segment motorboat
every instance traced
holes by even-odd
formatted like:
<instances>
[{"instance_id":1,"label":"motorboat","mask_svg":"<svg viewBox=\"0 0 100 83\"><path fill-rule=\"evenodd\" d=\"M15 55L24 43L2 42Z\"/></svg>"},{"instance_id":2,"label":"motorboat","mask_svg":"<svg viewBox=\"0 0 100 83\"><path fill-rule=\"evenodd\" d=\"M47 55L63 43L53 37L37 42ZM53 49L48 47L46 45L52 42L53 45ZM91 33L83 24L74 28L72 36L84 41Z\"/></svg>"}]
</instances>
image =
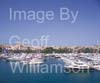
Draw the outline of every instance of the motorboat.
<instances>
[{"instance_id":1,"label":"motorboat","mask_svg":"<svg viewBox=\"0 0 100 83\"><path fill-rule=\"evenodd\" d=\"M85 62L83 62L79 60L80 61L71 61L74 63L65 64L64 67L65 70L69 70L73 72L78 72L76 73L80 72L84 72L87 71L87 72L95 69L93 68Z\"/></svg>"},{"instance_id":2,"label":"motorboat","mask_svg":"<svg viewBox=\"0 0 100 83\"><path fill-rule=\"evenodd\" d=\"M39 64L43 63L43 59L41 54L36 54L32 56L30 61L29 64Z\"/></svg>"}]
</instances>

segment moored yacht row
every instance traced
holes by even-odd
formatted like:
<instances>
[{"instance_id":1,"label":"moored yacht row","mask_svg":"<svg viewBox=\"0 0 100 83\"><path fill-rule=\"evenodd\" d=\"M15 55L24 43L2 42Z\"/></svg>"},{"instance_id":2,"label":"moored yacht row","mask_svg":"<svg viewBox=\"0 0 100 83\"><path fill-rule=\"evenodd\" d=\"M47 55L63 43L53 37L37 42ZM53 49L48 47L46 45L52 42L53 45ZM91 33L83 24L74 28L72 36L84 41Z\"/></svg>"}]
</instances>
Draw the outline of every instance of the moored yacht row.
<instances>
[{"instance_id":1,"label":"moored yacht row","mask_svg":"<svg viewBox=\"0 0 100 83\"><path fill-rule=\"evenodd\" d=\"M75 54L70 55L72 54L64 55L60 58L64 61L65 64L64 68L67 69L72 69L79 70L77 69L82 70L80 69L85 70L100 70L100 54L88 54L82 53L84 54L77 54L73 55Z\"/></svg>"},{"instance_id":2,"label":"moored yacht row","mask_svg":"<svg viewBox=\"0 0 100 83\"><path fill-rule=\"evenodd\" d=\"M8 61L12 61L16 62L17 61L24 64L39 64L44 63L44 57L53 57L58 58L63 61L65 65L64 66L65 69L81 69L85 70L90 69L88 70L93 69L100 70L100 54L92 53L79 53L81 54L73 53L68 53L70 54L62 53L64 54L58 53L45 54L39 53L28 53L30 54L24 53L17 53L19 54L13 53L14 54L6 53L2 53L4 54L0 54L0 58Z\"/></svg>"},{"instance_id":3,"label":"moored yacht row","mask_svg":"<svg viewBox=\"0 0 100 83\"><path fill-rule=\"evenodd\" d=\"M20 53L16 54L8 54L10 55L6 54L2 54L0 55L1 59L9 61L18 62L25 64L38 64L43 63L43 58L42 54L29 54L23 53Z\"/></svg>"}]
</instances>

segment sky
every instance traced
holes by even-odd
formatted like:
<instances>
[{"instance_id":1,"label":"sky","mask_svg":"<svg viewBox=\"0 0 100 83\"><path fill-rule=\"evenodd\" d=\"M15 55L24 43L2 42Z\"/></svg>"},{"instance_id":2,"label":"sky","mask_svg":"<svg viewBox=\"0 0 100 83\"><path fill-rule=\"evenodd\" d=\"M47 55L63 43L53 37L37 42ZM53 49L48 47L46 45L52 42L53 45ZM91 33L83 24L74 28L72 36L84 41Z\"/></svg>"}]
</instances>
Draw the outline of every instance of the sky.
<instances>
[{"instance_id":1,"label":"sky","mask_svg":"<svg viewBox=\"0 0 100 83\"><path fill-rule=\"evenodd\" d=\"M21 39L21 41L25 38L29 39L30 41L33 39L41 39L39 38L43 35L47 35L51 36L49 38L48 45L60 46L77 45L96 45L98 40L98 44L100 44L99 42L100 40L100 0L0 0L0 44L9 44L9 38L14 35L18 35ZM35 21L24 21L26 20L18 21L13 21L9 20L9 9L11 8L14 10L23 10L28 11L30 10L37 11L41 10L46 11L54 11L55 17L56 18L52 21L47 21L47 20L42 23L38 23ZM76 20L75 23L70 23L71 19L72 19L70 15L70 19L66 21L63 21L59 20L60 12L59 14L59 9L64 7L64 8L68 8L71 11L75 12L76 10L79 12Z\"/></svg>"}]
</instances>

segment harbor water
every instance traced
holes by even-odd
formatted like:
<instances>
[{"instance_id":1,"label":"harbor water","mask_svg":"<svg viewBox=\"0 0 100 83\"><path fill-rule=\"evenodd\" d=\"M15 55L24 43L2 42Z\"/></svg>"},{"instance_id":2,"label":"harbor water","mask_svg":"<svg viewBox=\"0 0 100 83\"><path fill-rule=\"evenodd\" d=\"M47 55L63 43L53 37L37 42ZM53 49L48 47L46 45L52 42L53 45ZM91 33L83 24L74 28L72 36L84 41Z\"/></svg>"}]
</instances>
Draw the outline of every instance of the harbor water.
<instances>
[{"instance_id":1,"label":"harbor water","mask_svg":"<svg viewBox=\"0 0 100 83\"><path fill-rule=\"evenodd\" d=\"M87 73L86 72L82 73L78 72L80 73L72 73L74 72L66 73L65 72L59 73L61 72L55 73L54 70L51 74L50 72L46 73L34 73L36 72L32 73L27 73L24 68L24 72L23 73L19 73L19 70L16 70L16 73L13 73L11 67L10 62L4 61L5 60L0 60L0 83L52 83L50 82L55 83L100 83L100 72L98 71L94 71ZM44 63L48 65L53 64L59 64L63 65L64 64L63 61L52 57L47 57L46 59L45 57L45 61ZM64 70L63 67L62 69Z\"/></svg>"}]
</instances>

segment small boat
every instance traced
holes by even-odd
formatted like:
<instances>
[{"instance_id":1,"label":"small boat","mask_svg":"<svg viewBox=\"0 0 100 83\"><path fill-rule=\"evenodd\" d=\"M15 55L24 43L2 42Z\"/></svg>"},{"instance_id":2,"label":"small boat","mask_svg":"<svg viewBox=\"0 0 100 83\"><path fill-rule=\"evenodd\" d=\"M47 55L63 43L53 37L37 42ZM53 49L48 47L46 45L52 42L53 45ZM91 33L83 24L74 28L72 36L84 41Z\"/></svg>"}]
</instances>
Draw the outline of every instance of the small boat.
<instances>
[{"instance_id":1,"label":"small boat","mask_svg":"<svg viewBox=\"0 0 100 83\"><path fill-rule=\"evenodd\" d=\"M29 64L39 64L43 63L43 60L42 59L34 58L31 60L30 60Z\"/></svg>"},{"instance_id":2,"label":"small boat","mask_svg":"<svg viewBox=\"0 0 100 83\"><path fill-rule=\"evenodd\" d=\"M43 58L41 54L35 54L37 55L33 55L29 63L30 64L39 64L43 63Z\"/></svg>"},{"instance_id":3,"label":"small boat","mask_svg":"<svg viewBox=\"0 0 100 83\"><path fill-rule=\"evenodd\" d=\"M100 71L100 64L95 65L91 66L91 68L96 69L94 70Z\"/></svg>"},{"instance_id":4,"label":"small boat","mask_svg":"<svg viewBox=\"0 0 100 83\"><path fill-rule=\"evenodd\" d=\"M18 58L14 57L10 57L5 60L15 62L18 61L22 61Z\"/></svg>"}]
</instances>

